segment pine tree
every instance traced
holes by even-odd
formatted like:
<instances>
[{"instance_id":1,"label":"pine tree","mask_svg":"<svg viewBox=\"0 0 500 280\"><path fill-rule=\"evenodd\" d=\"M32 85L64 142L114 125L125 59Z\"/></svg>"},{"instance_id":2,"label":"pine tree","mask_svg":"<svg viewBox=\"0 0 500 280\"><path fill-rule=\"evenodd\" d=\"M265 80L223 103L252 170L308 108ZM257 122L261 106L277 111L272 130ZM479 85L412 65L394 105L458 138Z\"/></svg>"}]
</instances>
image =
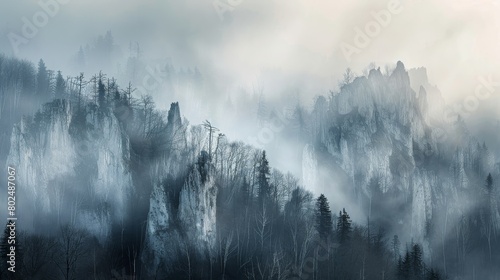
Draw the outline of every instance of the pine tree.
<instances>
[{"instance_id":1,"label":"pine tree","mask_svg":"<svg viewBox=\"0 0 500 280\"><path fill-rule=\"evenodd\" d=\"M493 190L493 181L491 173L489 173L486 180L486 188L489 195L491 195Z\"/></svg>"},{"instance_id":2,"label":"pine tree","mask_svg":"<svg viewBox=\"0 0 500 280\"><path fill-rule=\"evenodd\" d=\"M492 237L494 229L493 222L493 201L492 203L493 197L493 180L490 172L486 179L486 185L485 185L487 193L486 199L486 203L484 205L485 209L484 210L484 225L483 234L487 240L489 255L489 259L491 263L492 259Z\"/></svg>"},{"instance_id":3,"label":"pine tree","mask_svg":"<svg viewBox=\"0 0 500 280\"><path fill-rule=\"evenodd\" d=\"M269 197L270 187L269 182L270 172L269 163L266 157L266 153L264 150L262 153L262 157L261 157L258 169L258 194L259 200L261 203Z\"/></svg>"},{"instance_id":4,"label":"pine tree","mask_svg":"<svg viewBox=\"0 0 500 280\"><path fill-rule=\"evenodd\" d=\"M44 102L47 99L48 95L50 82L49 81L49 74L45 64L43 60L41 58L38 64L38 69L36 83L36 91L38 98L40 102Z\"/></svg>"},{"instance_id":5,"label":"pine tree","mask_svg":"<svg viewBox=\"0 0 500 280\"><path fill-rule=\"evenodd\" d=\"M106 93L105 86L101 78L99 78L98 83L98 101L100 106L103 106L106 100Z\"/></svg>"},{"instance_id":6,"label":"pine tree","mask_svg":"<svg viewBox=\"0 0 500 280\"><path fill-rule=\"evenodd\" d=\"M329 237L333 230L332 217L330 208L329 203L326 197L322 194L317 198L316 205L316 228L319 234L321 239L325 240Z\"/></svg>"},{"instance_id":7,"label":"pine tree","mask_svg":"<svg viewBox=\"0 0 500 280\"><path fill-rule=\"evenodd\" d=\"M400 243L398 235L394 235L394 236L391 243L392 250L394 258L395 265L400 258Z\"/></svg>"},{"instance_id":8,"label":"pine tree","mask_svg":"<svg viewBox=\"0 0 500 280\"><path fill-rule=\"evenodd\" d=\"M113 95L113 100L115 101L115 105L119 105L118 104L121 99L121 97L120 92L118 87L115 87Z\"/></svg>"},{"instance_id":9,"label":"pine tree","mask_svg":"<svg viewBox=\"0 0 500 280\"><path fill-rule=\"evenodd\" d=\"M66 88L66 83L62 75L61 71L58 71L57 73L55 89L55 98L62 98L65 96Z\"/></svg>"},{"instance_id":10,"label":"pine tree","mask_svg":"<svg viewBox=\"0 0 500 280\"><path fill-rule=\"evenodd\" d=\"M422 256L422 250L419 244L413 244L411 254L411 262L412 272L416 280L417 279L422 279L423 274L424 270Z\"/></svg>"},{"instance_id":11,"label":"pine tree","mask_svg":"<svg viewBox=\"0 0 500 280\"><path fill-rule=\"evenodd\" d=\"M395 273L396 275L396 279L401 279L403 278L404 270L403 261L400 255L397 262L397 264Z\"/></svg>"},{"instance_id":12,"label":"pine tree","mask_svg":"<svg viewBox=\"0 0 500 280\"><path fill-rule=\"evenodd\" d=\"M398 279L411 279L412 274L411 259L410 253L409 253L407 249L404 258L401 263Z\"/></svg>"},{"instance_id":13,"label":"pine tree","mask_svg":"<svg viewBox=\"0 0 500 280\"><path fill-rule=\"evenodd\" d=\"M343 211L339 212L339 216L337 222L337 234L339 242L342 246L345 242L349 240L351 231L352 231L352 222L349 215L347 213L344 207Z\"/></svg>"}]
</instances>

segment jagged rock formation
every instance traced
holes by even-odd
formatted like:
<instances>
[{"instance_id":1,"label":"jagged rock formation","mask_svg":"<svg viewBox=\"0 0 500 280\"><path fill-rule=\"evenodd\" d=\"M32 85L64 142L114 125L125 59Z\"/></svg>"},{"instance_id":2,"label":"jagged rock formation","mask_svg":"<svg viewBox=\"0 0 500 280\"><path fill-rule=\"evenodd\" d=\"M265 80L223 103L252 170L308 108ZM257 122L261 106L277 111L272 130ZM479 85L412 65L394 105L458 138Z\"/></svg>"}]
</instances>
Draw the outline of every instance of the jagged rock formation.
<instances>
[{"instance_id":1,"label":"jagged rock formation","mask_svg":"<svg viewBox=\"0 0 500 280\"><path fill-rule=\"evenodd\" d=\"M213 167L208 160L207 152L202 152L197 163L191 167L178 194L171 190L176 187L166 182L155 185L151 198L147 230L145 240L146 245L142 257L145 263L152 264L148 269L148 274L153 275L170 270L177 259L185 255L189 252L194 252L199 256L210 255L215 246L216 228L216 210L217 188L214 180Z\"/></svg>"},{"instance_id":2,"label":"jagged rock formation","mask_svg":"<svg viewBox=\"0 0 500 280\"><path fill-rule=\"evenodd\" d=\"M45 220L49 217L54 217L60 222L70 222L87 229L102 240L109 236L112 221L123 220L128 199L133 193L132 179L128 165L130 158L128 139L115 116L110 112L103 112L93 106L82 106L81 112L67 101L56 100L45 105L43 110L31 118L25 118L14 127L11 139L11 148L7 162L17 168L19 189L22 205L18 208L26 212L36 214L25 215L22 222L26 229L39 230L42 225L37 219Z\"/></svg>"},{"instance_id":3,"label":"jagged rock formation","mask_svg":"<svg viewBox=\"0 0 500 280\"><path fill-rule=\"evenodd\" d=\"M42 230L40 221L53 220L60 224L70 223L87 230L104 243L110 236L114 223L127 223L132 198L136 192L132 179L130 142L126 130L112 111L90 104L78 106L64 100L53 100L32 118L24 118L13 130L8 162L16 168L18 176L19 194L23 199L19 206L26 215L22 215L23 228L33 231ZM190 155L198 151L187 149L187 140L196 136L186 134L186 127L182 122L178 103L172 103L167 119L164 154L158 156L148 167L154 185L150 196L144 258L150 258L157 268L166 261L173 264L180 251L195 250L200 256L210 252L215 245L217 188L213 168L208 159L208 154L203 151L194 165Z\"/></svg>"},{"instance_id":4,"label":"jagged rock formation","mask_svg":"<svg viewBox=\"0 0 500 280\"><path fill-rule=\"evenodd\" d=\"M443 119L442 99L438 90L428 83L425 69L416 69L410 74L399 61L392 74L385 76L377 69L372 69L367 77L358 77L351 83L344 85L327 105L324 99L319 98L312 113L313 121L310 125L314 133L303 151L303 181L312 184L325 184L320 178L318 166L329 166L333 170L341 170L350 184L349 189L361 204L365 205L365 213L372 213L371 199L380 191L382 201L396 205L392 210L390 226L394 226L397 222L409 229L407 236L417 242L423 242L431 222L440 221L441 217L434 217L446 213L464 213L470 210L471 205L466 203L460 198L474 189L478 191L484 184L484 180L490 171L497 179L499 174L493 167L494 161L486 147L481 147L476 139L470 136L462 119L458 118L450 124ZM497 210L495 215L500 222L500 216ZM312 190L322 187L312 185ZM329 182L337 182L336 178L332 178ZM415 81L411 83L410 76L414 77ZM376 181L376 189L371 188Z\"/></svg>"},{"instance_id":5,"label":"jagged rock formation","mask_svg":"<svg viewBox=\"0 0 500 280\"><path fill-rule=\"evenodd\" d=\"M193 244L197 244L196 248L201 252L205 249L212 249L215 244L216 222L216 209L217 187L215 184L213 173L210 172L213 167L209 161L208 154L203 151L195 168L190 172L183 187L180 192L178 213L181 226L187 234L187 238L191 240Z\"/></svg>"},{"instance_id":6,"label":"jagged rock formation","mask_svg":"<svg viewBox=\"0 0 500 280\"><path fill-rule=\"evenodd\" d=\"M32 118L27 117L13 128L8 163L16 167L18 176L19 204L21 225L24 229L51 232L53 225L39 221L57 221L58 225L68 223L84 228L105 244L121 247L121 258L125 248L140 254L145 276L176 275L175 266L188 258L212 262L214 254L221 254L224 230L234 221L217 214L217 197L222 197L218 203L249 203L259 183L255 178L260 152L239 143L230 143L220 134L212 153L214 162L202 148L207 146L207 132L200 126L189 127L182 120L178 103L172 103L165 122L163 114L154 115L153 107L138 108L117 98L114 102L77 104L59 100L48 103ZM484 178L491 172L496 183L500 178L500 166L487 148L470 135L464 121L459 117L450 122L440 108L444 104L438 90L427 82L426 70L421 68L408 72L400 61L391 75L383 75L377 68L345 85L330 100L318 97L310 115L299 110L295 116L300 125L309 122L298 130L302 135L291 140L303 143L302 162L303 182L308 189L320 192L339 184L344 192L334 204L335 208L358 207L375 223L400 236L402 240L422 243L426 254L436 246L429 235L439 232L441 241L451 234L449 224L457 224L458 219L472 216L470 224L485 226L486 217L493 217L495 227L500 229L500 213L497 202L498 192L492 195L490 208L477 210L484 202ZM251 239L254 218L245 212L247 241ZM276 187L276 200L277 210L289 198ZM121 240L106 242L110 235L117 236L117 227L121 227ZM226 254L232 242L232 232L226 242ZM279 181L283 176L273 172L270 177ZM240 215L223 213L237 219ZM123 232L127 232L127 240L123 241ZM476 216L467 214L477 212Z\"/></svg>"}]
</instances>

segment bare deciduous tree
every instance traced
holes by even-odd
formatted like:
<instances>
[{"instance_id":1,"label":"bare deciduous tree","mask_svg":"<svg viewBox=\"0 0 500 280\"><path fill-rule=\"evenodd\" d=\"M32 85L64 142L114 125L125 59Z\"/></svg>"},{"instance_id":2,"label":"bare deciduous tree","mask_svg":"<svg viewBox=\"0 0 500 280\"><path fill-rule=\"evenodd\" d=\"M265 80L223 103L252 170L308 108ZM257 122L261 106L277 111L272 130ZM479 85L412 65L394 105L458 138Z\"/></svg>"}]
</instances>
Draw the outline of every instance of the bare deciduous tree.
<instances>
[{"instance_id":1,"label":"bare deciduous tree","mask_svg":"<svg viewBox=\"0 0 500 280\"><path fill-rule=\"evenodd\" d=\"M57 243L55 239L51 237L39 235L34 235L24 234L20 236L22 236L23 251L23 256L22 265L27 276L31 279L35 279L41 276L39 274L50 262L50 260L53 256Z\"/></svg>"},{"instance_id":2,"label":"bare deciduous tree","mask_svg":"<svg viewBox=\"0 0 500 280\"><path fill-rule=\"evenodd\" d=\"M58 244L57 243L58 251L53 260L56 265L66 280L76 279L77 271L79 264L88 252L87 242L89 236L87 232L69 225L61 226Z\"/></svg>"}]
</instances>

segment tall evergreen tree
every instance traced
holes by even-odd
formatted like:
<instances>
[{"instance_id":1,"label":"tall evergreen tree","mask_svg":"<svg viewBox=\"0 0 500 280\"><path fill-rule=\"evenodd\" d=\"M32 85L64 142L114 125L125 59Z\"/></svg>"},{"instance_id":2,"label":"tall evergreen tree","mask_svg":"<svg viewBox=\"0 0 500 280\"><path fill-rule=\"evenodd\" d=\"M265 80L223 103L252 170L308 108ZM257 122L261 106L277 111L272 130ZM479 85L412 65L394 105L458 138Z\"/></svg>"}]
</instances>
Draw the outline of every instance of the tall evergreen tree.
<instances>
[{"instance_id":1,"label":"tall evergreen tree","mask_svg":"<svg viewBox=\"0 0 500 280\"><path fill-rule=\"evenodd\" d=\"M400 258L400 243L398 235L394 235L394 236L391 243L392 251L394 258L394 263L398 263L397 262Z\"/></svg>"},{"instance_id":2,"label":"tall evergreen tree","mask_svg":"<svg viewBox=\"0 0 500 280\"><path fill-rule=\"evenodd\" d=\"M270 176L270 172L269 163L266 157L266 153L267 152L263 151L262 156L259 163L258 170L258 178L257 176L258 184L258 197L260 202L262 202L268 198L269 197L270 189L269 180Z\"/></svg>"},{"instance_id":3,"label":"tall evergreen tree","mask_svg":"<svg viewBox=\"0 0 500 280\"><path fill-rule=\"evenodd\" d=\"M41 58L38 64L38 69L36 83L36 91L38 99L42 102L46 100L48 98L49 86L50 86L49 75L48 71L44 62Z\"/></svg>"},{"instance_id":4,"label":"tall evergreen tree","mask_svg":"<svg viewBox=\"0 0 500 280\"><path fill-rule=\"evenodd\" d=\"M322 193L317 199L316 204L316 228L319 234L321 239L325 240L329 237L333 230L332 216L328 200Z\"/></svg>"},{"instance_id":5,"label":"tall evergreen tree","mask_svg":"<svg viewBox=\"0 0 500 280\"><path fill-rule=\"evenodd\" d=\"M397 279L401 279L403 276L403 261L401 257L401 255L398 259L398 260L395 272L396 278Z\"/></svg>"},{"instance_id":6,"label":"tall evergreen tree","mask_svg":"<svg viewBox=\"0 0 500 280\"><path fill-rule=\"evenodd\" d=\"M352 231L352 222L349 215L348 214L343 207L343 211L339 212L339 216L337 220L337 233L338 239L340 244L344 244L345 242L349 240L351 231Z\"/></svg>"},{"instance_id":7,"label":"tall evergreen tree","mask_svg":"<svg viewBox=\"0 0 500 280\"><path fill-rule=\"evenodd\" d=\"M410 253L407 248L404 258L400 262L398 274L398 279L411 279L412 274L411 259Z\"/></svg>"},{"instance_id":8,"label":"tall evergreen tree","mask_svg":"<svg viewBox=\"0 0 500 280\"><path fill-rule=\"evenodd\" d=\"M113 97L114 102L115 100L115 105L119 105L120 100L121 102L121 97L120 92L118 87L117 86L114 88Z\"/></svg>"},{"instance_id":9,"label":"tall evergreen tree","mask_svg":"<svg viewBox=\"0 0 500 280\"><path fill-rule=\"evenodd\" d=\"M482 231L485 238L487 242L489 254L489 259L491 263L492 259L492 238L494 235L494 219L493 214L494 216L493 201L493 180L490 172L486 179L486 186L485 184L487 194L486 195L486 200L484 204L484 227Z\"/></svg>"},{"instance_id":10,"label":"tall evergreen tree","mask_svg":"<svg viewBox=\"0 0 500 280\"><path fill-rule=\"evenodd\" d=\"M99 78L98 83L98 102L100 106L103 106L106 100L106 91L105 86L101 78Z\"/></svg>"},{"instance_id":11,"label":"tall evergreen tree","mask_svg":"<svg viewBox=\"0 0 500 280\"><path fill-rule=\"evenodd\" d=\"M66 83L62 75L61 71L58 71L57 74L56 78L55 93L55 98L62 98L65 96L66 90Z\"/></svg>"},{"instance_id":12,"label":"tall evergreen tree","mask_svg":"<svg viewBox=\"0 0 500 280\"><path fill-rule=\"evenodd\" d=\"M411 254L410 253L411 261L412 273L414 277L414 279L422 279L424 270L422 256L422 250L419 244L413 244Z\"/></svg>"},{"instance_id":13,"label":"tall evergreen tree","mask_svg":"<svg viewBox=\"0 0 500 280\"><path fill-rule=\"evenodd\" d=\"M492 196L491 195L493 190L493 181L491 173L489 173L486 180L486 189L488 193L488 195Z\"/></svg>"}]
</instances>

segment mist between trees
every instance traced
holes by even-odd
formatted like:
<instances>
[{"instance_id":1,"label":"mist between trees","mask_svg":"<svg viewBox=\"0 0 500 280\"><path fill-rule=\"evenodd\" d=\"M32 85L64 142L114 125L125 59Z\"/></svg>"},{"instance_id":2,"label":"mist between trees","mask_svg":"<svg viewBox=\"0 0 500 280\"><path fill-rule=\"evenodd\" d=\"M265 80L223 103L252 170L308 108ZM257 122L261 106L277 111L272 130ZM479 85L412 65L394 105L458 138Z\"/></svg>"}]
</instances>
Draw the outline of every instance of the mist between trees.
<instances>
[{"instance_id":1,"label":"mist between trees","mask_svg":"<svg viewBox=\"0 0 500 280\"><path fill-rule=\"evenodd\" d=\"M102 73L63 78L62 73L48 70L41 59L36 70L30 62L0 56L0 77L2 162L16 165L20 182L19 195L25 199L19 202L20 232L19 272L13 275L2 268L2 279L112 279L119 270L132 279L443 279L447 276L465 275L480 279L496 275L494 265L498 259L496 173L486 168L492 165L489 156L475 158L475 175L468 174L471 182L477 180L480 192L473 189L462 190L459 195L470 193L470 206L458 219L450 210L452 202L444 195L445 207L435 206L436 211L445 211L427 220L425 237L413 240L402 224L414 208L407 208L410 201L417 201L418 196L396 189L388 190L381 177L364 178L356 173L351 199L343 203L331 202L322 194L317 197L300 185L299 180L290 174L284 174L270 165L268 153L241 142L233 142L208 119L204 125L191 125L181 116L179 103L172 103L169 112L158 111L151 96L134 94L134 85L130 82L121 88L117 80ZM299 126L294 120L286 123L283 133L301 132L295 141L324 140L340 130L346 135L366 124L360 108L338 115L334 108L344 106L341 99L346 91L357 93L357 88L376 79L393 86L405 85L403 66L399 64L392 73L370 72L370 77L357 78L347 77L339 92L325 98L318 98L313 112L296 110L292 118L300 116ZM353 221L350 217L350 209L365 209L368 219ZM427 160L440 164L448 159L447 151L430 154L437 157ZM406 168L404 156L391 159L391 168ZM454 174L472 173L455 164ZM334 138L336 148L342 145L342 137ZM381 136L377 146L382 149L385 141ZM487 155L487 147L477 147L483 154ZM335 125L326 129L326 120ZM415 153L423 149L415 143ZM319 152L323 146L319 144L314 149ZM405 122L408 116L398 115Z\"/></svg>"}]
</instances>

